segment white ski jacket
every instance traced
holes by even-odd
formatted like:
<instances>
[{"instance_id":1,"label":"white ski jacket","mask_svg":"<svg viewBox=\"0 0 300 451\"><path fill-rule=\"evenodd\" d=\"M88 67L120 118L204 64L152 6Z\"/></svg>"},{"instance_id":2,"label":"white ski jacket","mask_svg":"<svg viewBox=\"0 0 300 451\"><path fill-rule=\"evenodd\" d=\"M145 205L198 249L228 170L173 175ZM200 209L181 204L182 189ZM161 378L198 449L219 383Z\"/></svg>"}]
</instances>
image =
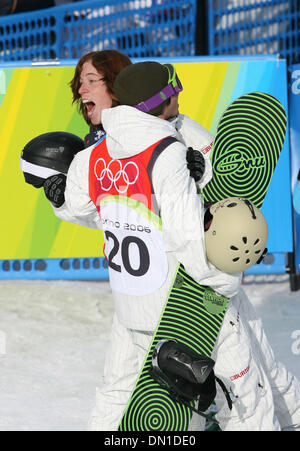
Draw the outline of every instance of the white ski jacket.
<instances>
[{"instance_id":1,"label":"white ski jacket","mask_svg":"<svg viewBox=\"0 0 300 451\"><path fill-rule=\"evenodd\" d=\"M128 296L113 291L116 304L116 314L105 366L104 385L97 390L96 406L93 413L90 426L92 430L117 430L122 415L151 341L152 334L155 329L173 277L178 261L182 262L191 276L200 283L209 285L231 298L212 357L216 360L215 371L235 397L233 410L229 411L223 393L218 391L216 402L219 411L217 417L223 430L257 430L261 431L296 430L300 422L300 394L299 381L288 372L285 367L276 361L272 350L264 334L261 324L246 295L240 287L240 276L230 276L219 272L206 261L203 237L203 207L186 165L186 146L176 142L166 149L155 162L153 173L153 183L156 194L168 193L166 197L161 196L160 208L164 229L164 241L169 267L168 276L162 288L147 296ZM206 160L206 171L202 182L202 186L211 179L211 168L209 158L212 136L197 123L182 115L172 123L147 115L129 107L117 107L110 110L104 110L103 125L107 132L107 146L112 157L116 159L137 154L153 143L167 136L173 136L188 146L204 151ZM54 212L62 219L90 227L101 228L99 215L89 196L88 176L90 156L94 146L77 154L69 170L65 195L66 203ZM179 227L175 227L178 217L188 224L194 224L197 236L186 236L183 222L179 222ZM192 430L199 430L199 420L196 415Z\"/></svg>"},{"instance_id":2,"label":"white ski jacket","mask_svg":"<svg viewBox=\"0 0 300 451\"><path fill-rule=\"evenodd\" d=\"M210 286L220 294L231 297L238 292L241 275L230 275L222 273L206 260L203 223L204 210L201 198L197 193L197 188L187 169L186 150L190 146L203 152L206 163L206 170L201 184L201 188L211 179L211 168L209 156L213 138L204 128L186 116L180 115L176 121L167 121L139 111L130 106L120 106L116 108L104 110L102 114L102 121L106 134L107 149L113 159L129 158L140 153L153 144L170 135L180 141L172 144L156 159L152 174L152 181L158 204L162 221L164 248L167 256L168 268L166 279L160 288L149 294L142 296L126 295L113 288L117 316L123 325L131 329L152 331L155 329L179 262L183 264L186 270L198 283ZM64 220L90 227L101 228L99 215L89 196L89 159L95 144L77 154L69 168L65 196L65 204L59 208L54 208L55 215Z\"/></svg>"}]
</instances>

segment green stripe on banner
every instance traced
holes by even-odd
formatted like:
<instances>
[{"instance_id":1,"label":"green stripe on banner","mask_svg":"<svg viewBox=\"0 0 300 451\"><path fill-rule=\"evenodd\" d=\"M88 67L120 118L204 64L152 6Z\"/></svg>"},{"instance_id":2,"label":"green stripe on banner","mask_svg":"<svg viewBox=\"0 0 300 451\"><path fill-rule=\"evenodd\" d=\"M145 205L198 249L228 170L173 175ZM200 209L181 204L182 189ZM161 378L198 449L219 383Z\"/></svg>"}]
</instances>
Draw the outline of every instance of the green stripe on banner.
<instances>
[{"instance_id":1,"label":"green stripe on banner","mask_svg":"<svg viewBox=\"0 0 300 451\"><path fill-rule=\"evenodd\" d=\"M216 135L218 123L223 113L229 104L231 103L232 93L234 90L237 78L238 78L242 64L241 62L232 62L228 65L222 86L220 92L213 119L212 123L210 127L210 132L214 135Z\"/></svg>"},{"instance_id":2,"label":"green stripe on banner","mask_svg":"<svg viewBox=\"0 0 300 451\"><path fill-rule=\"evenodd\" d=\"M14 69L10 68L11 69L0 69L0 108L2 103L11 79Z\"/></svg>"}]
</instances>

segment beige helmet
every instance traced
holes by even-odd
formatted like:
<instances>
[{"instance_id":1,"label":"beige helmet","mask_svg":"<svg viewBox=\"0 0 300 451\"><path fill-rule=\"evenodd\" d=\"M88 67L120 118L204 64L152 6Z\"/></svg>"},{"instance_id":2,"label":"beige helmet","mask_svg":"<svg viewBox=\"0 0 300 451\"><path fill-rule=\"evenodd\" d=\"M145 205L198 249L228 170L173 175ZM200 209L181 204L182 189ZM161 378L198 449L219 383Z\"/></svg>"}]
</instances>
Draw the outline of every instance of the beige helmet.
<instances>
[{"instance_id":1,"label":"beige helmet","mask_svg":"<svg viewBox=\"0 0 300 451\"><path fill-rule=\"evenodd\" d=\"M249 200L244 198L232 197L221 201L212 205L206 213L205 218L205 238L207 258L215 267L224 272L233 274L244 271L257 263L265 250L268 237L268 228L266 220L261 211Z\"/></svg>"}]
</instances>

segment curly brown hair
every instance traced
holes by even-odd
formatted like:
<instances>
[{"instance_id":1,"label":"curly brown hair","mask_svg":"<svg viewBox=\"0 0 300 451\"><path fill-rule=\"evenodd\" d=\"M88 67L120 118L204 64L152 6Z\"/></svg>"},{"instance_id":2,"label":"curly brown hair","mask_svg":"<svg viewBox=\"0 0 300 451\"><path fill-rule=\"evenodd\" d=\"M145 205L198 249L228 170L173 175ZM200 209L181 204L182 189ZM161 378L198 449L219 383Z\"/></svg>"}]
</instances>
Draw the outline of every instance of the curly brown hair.
<instances>
[{"instance_id":1,"label":"curly brown hair","mask_svg":"<svg viewBox=\"0 0 300 451\"><path fill-rule=\"evenodd\" d=\"M101 51L93 51L86 54L81 57L76 66L74 76L70 83L70 85L73 95L73 104L76 103L79 111L83 116L86 122L90 125L92 125L87 115L87 111L81 101L81 97L79 93L80 85L80 77L84 63L90 62L103 77L109 94L111 95L114 107L118 104L116 97L113 91L113 85L117 76L121 70L132 63L128 56L116 50L105 50Z\"/></svg>"}]
</instances>

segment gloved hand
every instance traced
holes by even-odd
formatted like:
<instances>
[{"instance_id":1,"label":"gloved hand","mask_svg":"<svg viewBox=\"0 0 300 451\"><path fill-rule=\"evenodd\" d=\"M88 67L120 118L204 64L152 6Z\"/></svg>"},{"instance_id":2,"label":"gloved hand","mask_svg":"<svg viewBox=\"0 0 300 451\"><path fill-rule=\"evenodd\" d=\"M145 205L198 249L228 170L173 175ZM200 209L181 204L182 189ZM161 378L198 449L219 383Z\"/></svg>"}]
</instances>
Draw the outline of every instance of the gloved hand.
<instances>
[{"instance_id":1,"label":"gloved hand","mask_svg":"<svg viewBox=\"0 0 300 451\"><path fill-rule=\"evenodd\" d=\"M197 150L195 150L191 147L189 147L187 152L186 159L188 163L187 166L190 172L191 177L194 178L195 182L199 182L202 178L205 171L205 160L201 152Z\"/></svg>"},{"instance_id":2,"label":"gloved hand","mask_svg":"<svg viewBox=\"0 0 300 451\"><path fill-rule=\"evenodd\" d=\"M62 174L57 174L46 179L43 186L44 188L45 194L47 198L52 204L54 207L58 208L62 206L64 204L65 200L64 194L66 185L66 175Z\"/></svg>"}]
</instances>

